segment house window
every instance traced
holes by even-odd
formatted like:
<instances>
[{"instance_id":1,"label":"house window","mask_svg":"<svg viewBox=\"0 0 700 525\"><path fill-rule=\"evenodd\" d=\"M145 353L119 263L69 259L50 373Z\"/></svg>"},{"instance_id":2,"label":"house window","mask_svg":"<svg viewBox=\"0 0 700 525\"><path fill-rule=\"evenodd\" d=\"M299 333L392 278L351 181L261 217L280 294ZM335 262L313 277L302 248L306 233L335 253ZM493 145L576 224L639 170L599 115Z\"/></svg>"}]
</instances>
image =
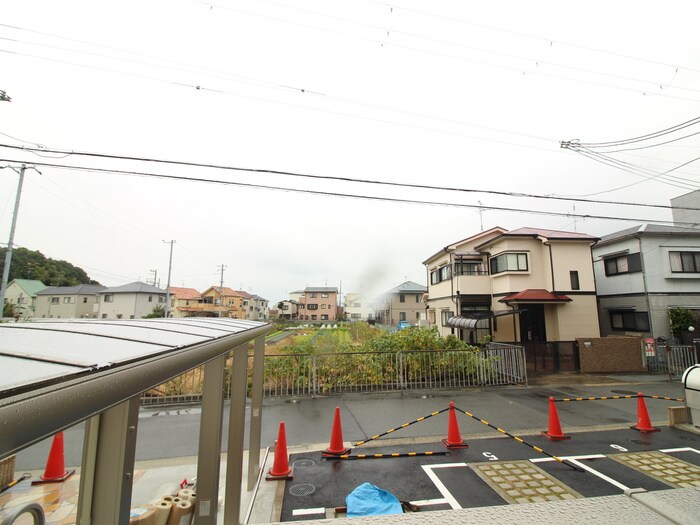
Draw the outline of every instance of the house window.
<instances>
[{"instance_id":1,"label":"house window","mask_svg":"<svg viewBox=\"0 0 700 525\"><path fill-rule=\"evenodd\" d=\"M317 320L317 315L311 315L311 320Z\"/></svg>"},{"instance_id":2,"label":"house window","mask_svg":"<svg viewBox=\"0 0 700 525\"><path fill-rule=\"evenodd\" d=\"M361 303L359 302L354 302L353 304L352 302L352 307L359 308L361 307Z\"/></svg>"},{"instance_id":3,"label":"house window","mask_svg":"<svg viewBox=\"0 0 700 525\"><path fill-rule=\"evenodd\" d=\"M321 314L321 320L328 320L328 316L327 314L323 314L322 316Z\"/></svg>"},{"instance_id":4,"label":"house window","mask_svg":"<svg viewBox=\"0 0 700 525\"><path fill-rule=\"evenodd\" d=\"M309 293L309 297L312 298L317 298L317 293Z\"/></svg>"},{"instance_id":5,"label":"house window","mask_svg":"<svg viewBox=\"0 0 700 525\"><path fill-rule=\"evenodd\" d=\"M669 252L671 271L674 273L700 273L700 252L676 251Z\"/></svg>"},{"instance_id":6,"label":"house window","mask_svg":"<svg viewBox=\"0 0 700 525\"><path fill-rule=\"evenodd\" d=\"M122 319L123 315L121 314L117 314L117 319Z\"/></svg>"},{"instance_id":7,"label":"house window","mask_svg":"<svg viewBox=\"0 0 700 525\"><path fill-rule=\"evenodd\" d=\"M419 321L420 319L420 314L421 316L420 312L416 312L416 321Z\"/></svg>"},{"instance_id":8,"label":"house window","mask_svg":"<svg viewBox=\"0 0 700 525\"><path fill-rule=\"evenodd\" d=\"M71 304L72 302L72 298L70 297L64 297L63 299L63 303L66 304Z\"/></svg>"},{"instance_id":9,"label":"house window","mask_svg":"<svg viewBox=\"0 0 700 525\"><path fill-rule=\"evenodd\" d=\"M107 318L107 314L105 313L101 316L103 319Z\"/></svg>"},{"instance_id":10,"label":"house window","mask_svg":"<svg viewBox=\"0 0 700 525\"><path fill-rule=\"evenodd\" d=\"M466 260L457 260L454 264L454 271L455 275L482 275L486 273L484 269L483 265L481 261Z\"/></svg>"},{"instance_id":11,"label":"house window","mask_svg":"<svg viewBox=\"0 0 700 525\"><path fill-rule=\"evenodd\" d=\"M166 301L166 297L162 295L161 294L158 298L158 302L161 303L165 303Z\"/></svg>"},{"instance_id":12,"label":"house window","mask_svg":"<svg viewBox=\"0 0 700 525\"><path fill-rule=\"evenodd\" d=\"M153 299L151 295L149 295L148 298L148 302L152 302Z\"/></svg>"},{"instance_id":13,"label":"house window","mask_svg":"<svg viewBox=\"0 0 700 525\"><path fill-rule=\"evenodd\" d=\"M402 321L406 321L406 312L400 312L399 315L399 320Z\"/></svg>"},{"instance_id":14,"label":"house window","mask_svg":"<svg viewBox=\"0 0 700 525\"><path fill-rule=\"evenodd\" d=\"M440 282L439 275L439 271L437 270L433 270L430 274L430 280L431 284L437 284Z\"/></svg>"},{"instance_id":15,"label":"house window","mask_svg":"<svg viewBox=\"0 0 700 525\"><path fill-rule=\"evenodd\" d=\"M399 298L400 302L401 303L405 303L405 296L404 294L400 294Z\"/></svg>"},{"instance_id":16,"label":"house window","mask_svg":"<svg viewBox=\"0 0 700 525\"><path fill-rule=\"evenodd\" d=\"M447 326L447 321L449 318L454 316L454 312L446 310L442 310L441 313L441 321L443 326Z\"/></svg>"},{"instance_id":17,"label":"house window","mask_svg":"<svg viewBox=\"0 0 700 525\"><path fill-rule=\"evenodd\" d=\"M83 302L85 305L88 301L88 298L86 297L83 298Z\"/></svg>"},{"instance_id":18,"label":"house window","mask_svg":"<svg viewBox=\"0 0 700 525\"><path fill-rule=\"evenodd\" d=\"M578 271L570 271L570 276L571 290L580 290L580 286L579 279Z\"/></svg>"},{"instance_id":19,"label":"house window","mask_svg":"<svg viewBox=\"0 0 700 525\"><path fill-rule=\"evenodd\" d=\"M640 272L641 270L641 257L640 253L635 253L616 257L604 258L605 271L605 275L610 276L620 274Z\"/></svg>"},{"instance_id":20,"label":"house window","mask_svg":"<svg viewBox=\"0 0 700 525\"><path fill-rule=\"evenodd\" d=\"M313 304L313 303L311 304L307 304L307 309L312 310L318 310L318 304Z\"/></svg>"},{"instance_id":21,"label":"house window","mask_svg":"<svg viewBox=\"0 0 700 525\"><path fill-rule=\"evenodd\" d=\"M505 253L490 259L490 268L491 274L495 274L508 271L528 271L527 258L527 254L523 253Z\"/></svg>"},{"instance_id":22,"label":"house window","mask_svg":"<svg viewBox=\"0 0 700 525\"><path fill-rule=\"evenodd\" d=\"M51 300L51 304L59 304L60 298L58 297L52 297Z\"/></svg>"},{"instance_id":23,"label":"house window","mask_svg":"<svg viewBox=\"0 0 700 525\"><path fill-rule=\"evenodd\" d=\"M361 319L361 314L357 313L352 313L351 315L351 319Z\"/></svg>"},{"instance_id":24,"label":"house window","mask_svg":"<svg viewBox=\"0 0 700 525\"><path fill-rule=\"evenodd\" d=\"M418 303L419 303L421 299L421 295L420 294L416 294L415 297L415 302Z\"/></svg>"},{"instance_id":25,"label":"house window","mask_svg":"<svg viewBox=\"0 0 700 525\"><path fill-rule=\"evenodd\" d=\"M451 278L451 267L449 266L445 266L441 268L440 269L440 280L443 281L447 280Z\"/></svg>"},{"instance_id":26,"label":"house window","mask_svg":"<svg viewBox=\"0 0 700 525\"><path fill-rule=\"evenodd\" d=\"M628 311L623 310L621 311L610 311L610 318L612 330L622 330L644 332L648 332L650 329L648 313L644 312Z\"/></svg>"},{"instance_id":27,"label":"house window","mask_svg":"<svg viewBox=\"0 0 700 525\"><path fill-rule=\"evenodd\" d=\"M327 293L321 293L321 298L329 298L329 294Z\"/></svg>"},{"instance_id":28,"label":"house window","mask_svg":"<svg viewBox=\"0 0 700 525\"><path fill-rule=\"evenodd\" d=\"M103 299L105 303L109 303L113 302L113 295L111 294L107 294L103 296Z\"/></svg>"}]
</instances>

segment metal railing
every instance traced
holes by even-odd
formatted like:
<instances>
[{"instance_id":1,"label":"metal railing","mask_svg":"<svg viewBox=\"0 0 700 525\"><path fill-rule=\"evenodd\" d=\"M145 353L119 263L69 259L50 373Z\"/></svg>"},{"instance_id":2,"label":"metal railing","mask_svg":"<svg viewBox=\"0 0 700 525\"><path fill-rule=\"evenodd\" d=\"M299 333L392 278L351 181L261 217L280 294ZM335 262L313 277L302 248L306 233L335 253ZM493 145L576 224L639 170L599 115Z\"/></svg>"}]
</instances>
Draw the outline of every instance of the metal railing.
<instances>
[{"instance_id":1,"label":"metal railing","mask_svg":"<svg viewBox=\"0 0 700 525\"><path fill-rule=\"evenodd\" d=\"M671 378L676 377L680 378L685 370L698 362L695 346L686 345L660 345L656 347L655 355L647 355L643 353L646 368L649 372L668 373Z\"/></svg>"},{"instance_id":2,"label":"metal railing","mask_svg":"<svg viewBox=\"0 0 700 525\"><path fill-rule=\"evenodd\" d=\"M518 384L527 384L526 366L524 350L521 346L491 343L478 350L440 350L381 352L351 352L312 354L273 354L265 356L264 375L264 395L268 397L296 396L356 392L400 391L415 389L443 389ZM200 367L144 394L142 405L181 403L195 403L200 401L203 373ZM230 398L230 363L226 369L225 396Z\"/></svg>"}]
</instances>

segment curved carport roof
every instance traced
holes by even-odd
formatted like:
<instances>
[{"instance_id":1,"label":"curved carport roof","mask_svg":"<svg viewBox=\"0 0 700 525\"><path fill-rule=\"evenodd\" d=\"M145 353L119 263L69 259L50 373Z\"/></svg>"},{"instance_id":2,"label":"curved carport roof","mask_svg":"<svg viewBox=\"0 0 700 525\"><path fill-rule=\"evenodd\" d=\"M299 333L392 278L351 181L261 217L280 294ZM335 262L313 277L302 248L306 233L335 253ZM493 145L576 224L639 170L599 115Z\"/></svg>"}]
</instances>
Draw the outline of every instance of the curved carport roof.
<instances>
[{"instance_id":1,"label":"curved carport roof","mask_svg":"<svg viewBox=\"0 0 700 525\"><path fill-rule=\"evenodd\" d=\"M82 470L92 469L94 476L81 476L81 491L83 479L92 478L93 504L104 506L104 500L117 499L116 507L100 511L91 504L94 523L96 510L106 517L112 511L113 518L99 523L124 523L123 516L128 514L131 492L130 483L119 482L101 474L102 470L116 470L128 479L133 468L133 451L138 420L138 398L141 393L206 362L200 439L199 470L205 462L212 468L215 463L217 481L203 471L198 490L201 495L209 477L215 485L212 490L218 493L218 464L221 447L219 434L215 438L204 426L220 427L223 413L223 389L219 387L226 358L233 349L240 348L234 355L231 425L236 424L235 437L240 436L240 443L229 440L228 454L242 455L242 433L248 358L247 343L255 339L255 375L260 386L254 384L253 402L262 403L262 361L264 350L264 335L273 327L262 322L219 318L117 320L65 320L0 324L0 460L79 422L89 420L85 430L99 436L91 441L95 448L91 453L84 451ZM121 448L116 464L101 464L99 447L114 448L115 444ZM260 420L251 424L251 454L255 443L259 451ZM240 488L240 469L237 480L227 480L227 500L229 496L228 482ZM208 441L209 451L203 454L202 445ZM110 489L101 491L100 483ZM209 523L205 516L201 523ZM257 426L257 436L252 435Z\"/></svg>"}]
</instances>

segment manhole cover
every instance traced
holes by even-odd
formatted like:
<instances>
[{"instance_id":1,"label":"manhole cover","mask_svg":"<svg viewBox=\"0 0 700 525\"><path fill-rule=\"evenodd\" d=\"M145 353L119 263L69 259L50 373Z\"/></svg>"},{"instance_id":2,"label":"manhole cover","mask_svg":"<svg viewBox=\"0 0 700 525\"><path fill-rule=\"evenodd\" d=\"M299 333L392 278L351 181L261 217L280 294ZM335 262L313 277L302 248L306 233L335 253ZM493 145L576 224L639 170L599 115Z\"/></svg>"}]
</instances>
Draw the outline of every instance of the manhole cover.
<instances>
[{"instance_id":1,"label":"manhole cover","mask_svg":"<svg viewBox=\"0 0 700 525\"><path fill-rule=\"evenodd\" d=\"M637 395L638 393L639 392L628 390L611 390L612 393L623 395Z\"/></svg>"},{"instance_id":2,"label":"manhole cover","mask_svg":"<svg viewBox=\"0 0 700 525\"><path fill-rule=\"evenodd\" d=\"M316 489L315 485L308 483L303 483L292 486L289 490L289 494L293 496L306 496L310 495L314 493Z\"/></svg>"},{"instance_id":3,"label":"manhole cover","mask_svg":"<svg viewBox=\"0 0 700 525\"><path fill-rule=\"evenodd\" d=\"M294 461L292 465L295 468L306 468L314 466L316 463L315 461L311 459L310 459L305 458Z\"/></svg>"}]
</instances>

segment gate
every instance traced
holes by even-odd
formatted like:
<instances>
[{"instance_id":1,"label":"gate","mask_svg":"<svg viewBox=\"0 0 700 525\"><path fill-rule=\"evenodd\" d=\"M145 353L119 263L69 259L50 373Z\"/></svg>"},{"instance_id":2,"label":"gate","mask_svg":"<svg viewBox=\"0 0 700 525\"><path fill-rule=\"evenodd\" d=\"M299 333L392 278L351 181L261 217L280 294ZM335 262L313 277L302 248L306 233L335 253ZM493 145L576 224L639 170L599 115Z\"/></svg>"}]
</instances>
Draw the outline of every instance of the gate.
<instances>
[{"instance_id":1,"label":"gate","mask_svg":"<svg viewBox=\"0 0 700 525\"><path fill-rule=\"evenodd\" d=\"M676 377L680 378L685 370L694 364L698 363L698 359L696 347L688 345L673 345L657 344L655 352L643 351L644 364L649 372L662 373L668 373L671 378Z\"/></svg>"}]
</instances>

